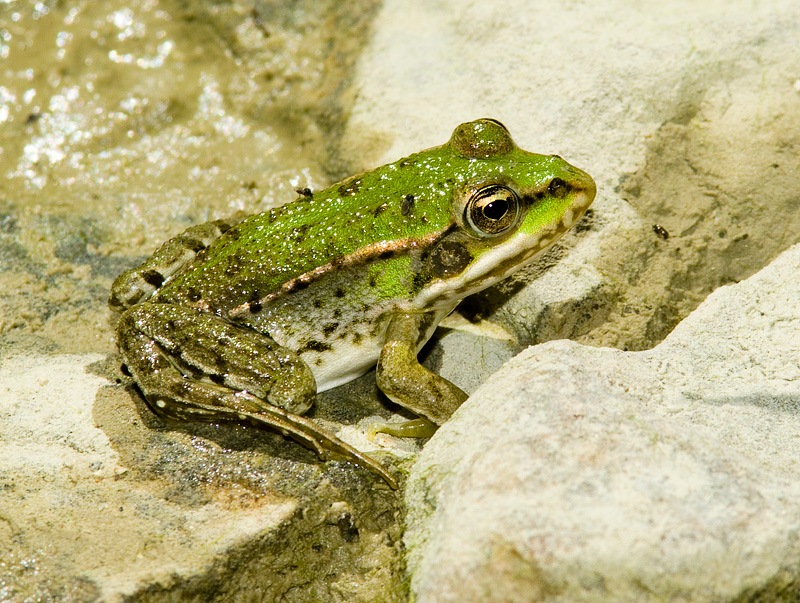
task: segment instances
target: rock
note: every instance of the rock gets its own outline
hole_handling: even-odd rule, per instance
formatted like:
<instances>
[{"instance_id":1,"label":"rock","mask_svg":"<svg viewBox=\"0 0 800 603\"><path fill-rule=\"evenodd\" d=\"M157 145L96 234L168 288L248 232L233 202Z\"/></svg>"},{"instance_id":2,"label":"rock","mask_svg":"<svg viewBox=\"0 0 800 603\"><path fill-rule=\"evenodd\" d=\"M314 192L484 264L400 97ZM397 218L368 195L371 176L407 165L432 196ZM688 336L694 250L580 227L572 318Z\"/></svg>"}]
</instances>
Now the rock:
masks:
<instances>
[{"instance_id":1,"label":"rock","mask_svg":"<svg viewBox=\"0 0 800 603\"><path fill-rule=\"evenodd\" d=\"M798 559L800 417L800 245L796 245L747 281L717 290L660 345L646 353L596 349L561 341L528 348L487 381L432 438L412 470L407 489L409 570L415 601L650 601L793 600L800 596Z\"/></svg>"},{"instance_id":2,"label":"rock","mask_svg":"<svg viewBox=\"0 0 800 603\"><path fill-rule=\"evenodd\" d=\"M184 431L167 428L143 407L137 408L128 390L106 386L106 380L87 371L107 372L97 355L61 355L47 359L13 356L0 363L0 597L4 601L145 601L204 600L251 601L257 593L265 600L276 600L291 591L302 600L396 600L400 577L398 552L400 529L395 494L380 486L363 470L336 463L325 464L278 435L227 426L190 426Z\"/></svg>"},{"instance_id":3,"label":"rock","mask_svg":"<svg viewBox=\"0 0 800 603\"><path fill-rule=\"evenodd\" d=\"M488 377L499 369L521 349L513 336L489 323L471 324L459 315L455 314L446 319L435 340L423 349L419 356L420 360L426 368L448 379L469 394L473 393Z\"/></svg>"},{"instance_id":4,"label":"rock","mask_svg":"<svg viewBox=\"0 0 800 603\"><path fill-rule=\"evenodd\" d=\"M796 51L800 4L788 0L754 6L745 0L713 1L670 0L643 9L619 0L569 5L553 1L531 3L524 0L461 3L388 0L375 21L375 32L358 64L358 91L341 145L342 155L355 158L355 172L447 140L454 123L491 115L506 125L519 146L532 151L558 154L594 176L599 193L589 213L547 260L551 281L571 284L544 295L549 304L526 303L528 316L520 322L516 306L504 306L508 285L490 290L471 303L529 344L567 337L595 345L640 350L654 346L717 287L749 277L800 239L796 167L800 162L800 55ZM579 300L572 297L572 291L586 291Z\"/></svg>"}]
</instances>

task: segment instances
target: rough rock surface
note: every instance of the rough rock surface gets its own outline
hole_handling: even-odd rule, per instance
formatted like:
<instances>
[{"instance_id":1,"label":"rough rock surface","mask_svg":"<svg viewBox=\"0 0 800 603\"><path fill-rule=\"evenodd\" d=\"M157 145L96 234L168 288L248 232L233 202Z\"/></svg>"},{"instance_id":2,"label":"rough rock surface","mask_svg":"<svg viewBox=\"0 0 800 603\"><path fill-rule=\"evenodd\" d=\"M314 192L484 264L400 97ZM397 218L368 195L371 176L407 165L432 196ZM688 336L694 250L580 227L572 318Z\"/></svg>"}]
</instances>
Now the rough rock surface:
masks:
<instances>
[{"instance_id":1,"label":"rough rock surface","mask_svg":"<svg viewBox=\"0 0 800 603\"><path fill-rule=\"evenodd\" d=\"M408 526L406 535L413 592L417 601L650 601L797 600L800 547L800 482L800 295L800 245L796 245L747 281L717 290L660 345L644 353L591 348L561 340L529 348L491 377L429 442L412 471L407 490Z\"/></svg>"},{"instance_id":2,"label":"rough rock surface","mask_svg":"<svg viewBox=\"0 0 800 603\"><path fill-rule=\"evenodd\" d=\"M334 463L321 465L314 456L291 448L278 436L223 426L178 430L166 429L148 410L131 404L130 391L104 386L105 379L86 372L87 365L99 357L62 355L44 365L42 358L14 356L0 363L0 576L0 601L212 601L277 600L291 591L298 600L369 601L376 596L391 601L399 591L399 524L394 493L379 485L365 471Z\"/></svg>"}]
</instances>

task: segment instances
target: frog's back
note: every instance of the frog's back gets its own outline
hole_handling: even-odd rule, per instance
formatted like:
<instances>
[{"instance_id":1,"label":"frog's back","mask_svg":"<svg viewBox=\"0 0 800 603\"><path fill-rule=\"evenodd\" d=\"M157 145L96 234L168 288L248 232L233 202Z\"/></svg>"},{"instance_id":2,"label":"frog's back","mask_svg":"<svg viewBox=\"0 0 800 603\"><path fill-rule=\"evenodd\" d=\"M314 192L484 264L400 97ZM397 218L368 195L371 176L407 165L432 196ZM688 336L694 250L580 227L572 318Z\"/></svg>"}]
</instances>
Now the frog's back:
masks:
<instances>
[{"instance_id":1,"label":"frog's back","mask_svg":"<svg viewBox=\"0 0 800 603\"><path fill-rule=\"evenodd\" d=\"M158 302L193 304L202 299L204 309L233 311L243 305L262 306L276 298L306 287L331 272L345 272L346 267L363 265L376 260L385 261L402 256L445 231L451 223L449 206L453 185L452 178L431 179L431 174L446 171L448 157L426 158L423 175L417 161L420 154L345 181L308 197L303 197L273 210L248 217L230 229L212 245L199 254L185 269L158 292Z\"/></svg>"}]
</instances>

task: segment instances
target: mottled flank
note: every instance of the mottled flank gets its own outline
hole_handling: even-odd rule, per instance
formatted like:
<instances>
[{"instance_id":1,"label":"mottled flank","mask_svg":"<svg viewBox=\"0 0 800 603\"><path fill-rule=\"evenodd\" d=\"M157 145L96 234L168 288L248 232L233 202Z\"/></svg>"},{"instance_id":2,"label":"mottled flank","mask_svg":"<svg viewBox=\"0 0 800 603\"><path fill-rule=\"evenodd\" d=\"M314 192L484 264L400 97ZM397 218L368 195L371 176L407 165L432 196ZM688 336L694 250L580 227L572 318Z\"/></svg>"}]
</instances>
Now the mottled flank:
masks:
<instances>
[{"instance_id":1,"label":"mottled flank","mask_svg":"<svg viewBox=\"0 0 800 603\"><path fill-rule=\"evenodd\" d=\"M472 260L472 256L466 247L459 243L451 241L445 241L434 248L430 256L430 263L433 274L439 277L446 277L458 274L463 271Z\"/></svg>"},{"instance_id":2,"label":"mottled flank","mask_svg":"<svg viewBox=\"0 0 800 603\"><path fill-rule=\"evenodd\" d=\"M302 354L310 351L323 353L332 349L331 345L326 343L314 340L309 340L297 350L297 354Z\"/></svg>"}]
</instances>

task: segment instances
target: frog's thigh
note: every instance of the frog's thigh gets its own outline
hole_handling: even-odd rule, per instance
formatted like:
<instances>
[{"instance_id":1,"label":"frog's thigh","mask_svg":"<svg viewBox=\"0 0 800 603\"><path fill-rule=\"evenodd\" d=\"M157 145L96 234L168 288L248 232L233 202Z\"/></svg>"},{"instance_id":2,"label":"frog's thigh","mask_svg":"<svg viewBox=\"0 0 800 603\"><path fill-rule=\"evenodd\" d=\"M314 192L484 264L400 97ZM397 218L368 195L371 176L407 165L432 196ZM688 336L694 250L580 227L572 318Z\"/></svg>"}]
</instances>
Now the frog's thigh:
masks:
<instances>
[{"instance_id":1,"label":"frog's thigh","mask_svg":"<svg viewBox=\"0 0 800 603\"><path fill-rule=\"evenodd\" d=\"M193 226L160 246L151 257L138 267L127 271L118 276L112 285L111 292L108 302L112 310L120 312L133 306L150 297L168 278L172 277L233 226L239 219L215 221Z\"/></svg>"},{"instance_id":2,"label":"frog's thigh","mask_svg":"<svg viewBox=\"0 0 800 603\"><path fill-rule=\"evenodd\" d=\"M229 323L216 316L169 304L144 303L134 307L121 317L117 330L118 342L122 356L148 400L161 414L178 419L193 419L192 407L200 405L222 407L247 412L257 412L267 405L277 406L292 413L301 414L310 408L316 394L316 385L310 368L298 355L255 331Z\"/></svg>"},{"instance_id":3,"label":"frog's thigh","mask_svg":"<svg viewBox=\"0 0 800 603\"><path fill-rule=\"evenodd\" d=\"M468 397L462 390L447 380L425 369L417 359L417 345L425 336L424 332L429 324L424 314L399 314L392 319L387 332L387 340L382 350L377 368L377 383L381 390L393 401L438 425L443 424Z\"/></svg>"}]
</instances>

